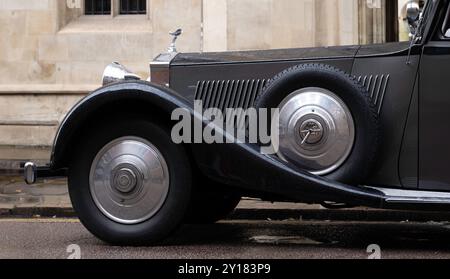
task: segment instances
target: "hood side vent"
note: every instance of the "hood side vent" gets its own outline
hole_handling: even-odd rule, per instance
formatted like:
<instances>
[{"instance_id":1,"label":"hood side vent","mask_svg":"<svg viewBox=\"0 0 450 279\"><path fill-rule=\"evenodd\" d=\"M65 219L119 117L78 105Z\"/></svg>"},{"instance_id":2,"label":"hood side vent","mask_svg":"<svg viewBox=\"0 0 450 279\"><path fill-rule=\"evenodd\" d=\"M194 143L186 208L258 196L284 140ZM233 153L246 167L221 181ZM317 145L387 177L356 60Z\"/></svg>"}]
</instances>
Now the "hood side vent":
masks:
<instances>
[{"instance_id":1,"label":"hood side vent","mask_svg":"<svg viewBox=\"0 0 450 279\"><path fill-rule=\"evenodd\" d=\"M389 74L385 75L383 74L381 75L371 75L361 76L357 77L358 82L362 84L366 88L369 93L371 101L377 108L378 114L382 113L381 112L385 96L390 78Z\"/></svg>"},{"instance_id":2,"label":"hood side vent","mask_svg":"<svg viewBox=\"0 0 450 279\"><path fill-rule=\"evenodd\" d=\"M262 91L267 82L267 79L253 79L249 80L230 80L208 81L198 81L194 99L202 101L204 109L211 109L209 108L219 109L223 112L226 112L226 109L236 109L240 108L246 110L254 105L254 103L257 97Z\"/></svg>"}]
</instances>

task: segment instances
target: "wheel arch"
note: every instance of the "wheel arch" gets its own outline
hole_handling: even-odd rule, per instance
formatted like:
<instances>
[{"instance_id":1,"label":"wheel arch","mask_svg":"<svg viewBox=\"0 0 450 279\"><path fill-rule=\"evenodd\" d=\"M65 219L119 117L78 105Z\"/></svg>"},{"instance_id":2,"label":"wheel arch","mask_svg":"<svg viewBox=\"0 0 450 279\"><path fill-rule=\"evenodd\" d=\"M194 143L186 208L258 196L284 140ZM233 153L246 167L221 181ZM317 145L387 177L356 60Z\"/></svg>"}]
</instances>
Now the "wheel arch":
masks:
<instances>
[{"instance_id":1,"label":"wheel arch","mask_svg":"<svg viewBox=\"0 0 450 279\"><path fill-rule=\"evenodd\" d=\"M69 168L70 161L74 148L73 148L86 130L96 124L100 124L104 121L112 121L120 117L124 117L134 115L141 115L147 117L154 117L170 124L172 111L178 108L184 108L190 111L192 110L186 100L173 90L156 85L148 82L140 81L125 82L117 83L98 89L78 102L66 115L59 127L54 140L51 156L50 166L53 170Z\"/></svg>"}]
</instances>

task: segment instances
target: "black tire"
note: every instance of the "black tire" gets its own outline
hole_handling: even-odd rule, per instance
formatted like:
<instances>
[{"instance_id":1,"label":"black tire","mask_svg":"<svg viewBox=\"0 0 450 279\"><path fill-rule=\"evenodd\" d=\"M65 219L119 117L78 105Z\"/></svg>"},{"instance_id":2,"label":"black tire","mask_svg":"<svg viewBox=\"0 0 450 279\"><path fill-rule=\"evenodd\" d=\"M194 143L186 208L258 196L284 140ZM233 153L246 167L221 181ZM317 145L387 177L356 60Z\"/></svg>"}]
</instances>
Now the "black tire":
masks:
<instances>
[{"instance_id":1,"label":"black tire","mask_svg":"<svg viewBox=\"0 0 450 279\"><path fill-rule=\"evenodd\" d=\"M191 172L190 163L183 146L174 144L170 137L170 130L163 125L137 118L115 121L95 127L86 133L78 147L69 170L69 193L74 208L84 226L93 234L102 240L115 245L147 245L158 244L169 236L182 222L189 204L191 189ZM170 182L168 195L159 211L149 219L137 224L129 225L116 222L104 215L95 204L89 186L89 175L91 164L96 155L101 148L113 140L125 136L132 136L144 138L157 147L167 162Z\"/></svg>"},{"instance_id":2,"label":"black tire","mask_svg":"<svg viewBox=\"0 0 450 279\"><path fill-rule=\"evenodd\" d=\"M374 165L379 144L379 129L378 114L375 107L371 102L369 94L365 88L353 77L340 70L328 65L320 64L304 64L295 66L284 71L274 77L269 82L255 101L256 108L268 108L266 109L278 108L282 101L291 93L303 88L312 87L317 87L326 89L338 95L345 103L348 107L354 119L355 125L355 141L351 153L343 165L330 174L323 176L331 180L354 185L364 182Z\"/></svg>"},{"instance_id":3,"label":"black tire","mask_svg":"<svg viewBox=\"0 0 450 279\"><path fill-rule=\"evenodd\" d=\"M241 196L225 189L225 186L220 185L205 178L208 183L208 189L203 189L206 187L201 187L192 194L190 205L185 222L189 224L212 224L227 218L235 209L241 200Z\"/></svg>"}]
</instances>

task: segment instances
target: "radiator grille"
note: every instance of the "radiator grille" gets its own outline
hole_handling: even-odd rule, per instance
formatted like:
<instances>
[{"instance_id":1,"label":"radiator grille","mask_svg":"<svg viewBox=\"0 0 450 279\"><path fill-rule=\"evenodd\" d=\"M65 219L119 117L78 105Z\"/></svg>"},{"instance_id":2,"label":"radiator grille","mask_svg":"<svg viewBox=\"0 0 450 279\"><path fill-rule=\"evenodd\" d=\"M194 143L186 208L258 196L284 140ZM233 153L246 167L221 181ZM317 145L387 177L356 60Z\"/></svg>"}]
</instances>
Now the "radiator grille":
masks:
<instances>
[{"instance_id":1,"label":"radiator grille","mask_svg":"<svg viewBox=\"0 0 450 279\"><path fill-rule=\"evenodd\" d=\"M203 104L203 109L216 108L224 112L228 108L235 108L233 109L241 108L245 110L253 106L256 99L266 84L267 80L263 79L254 79L250 80L232 80L210 81L200 81L197 83L197 87L195 95L195 100L201 100Z\"/></svg>"},{"instance_id":2,"label":"radiator grille","mask_svg":"<svg viewBox=\"0 0 450 279\"><path fill-rule=\"evenodd\" d=\"M380 115L383 104L388 85L390 78L390 74L386 75L374 75L358 76L358 80L367 90L369 92L372 103L376 106Z\"/></svg>"}]
</instances>

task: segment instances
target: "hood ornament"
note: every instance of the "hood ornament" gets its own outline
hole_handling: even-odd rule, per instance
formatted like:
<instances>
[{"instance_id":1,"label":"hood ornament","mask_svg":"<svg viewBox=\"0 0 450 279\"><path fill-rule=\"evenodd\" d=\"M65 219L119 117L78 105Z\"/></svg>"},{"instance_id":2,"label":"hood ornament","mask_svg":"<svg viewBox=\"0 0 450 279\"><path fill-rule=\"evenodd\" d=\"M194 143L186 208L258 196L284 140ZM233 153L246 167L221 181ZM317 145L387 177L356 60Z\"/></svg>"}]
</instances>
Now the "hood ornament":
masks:
<instances>
[{"instance_id":1,"label":"hood ornament","mask_svg":"<svg viewBox=\"0 0 450 279\"><path fill-rule=\"evenodd\" d=\"M173 37L173 38L171 43L168 49L168 53L177 53L176 44L176 42L178 38L182 33L182 29L177 29L176 31L168 33Z\"/></svg>"}]
</instances>

